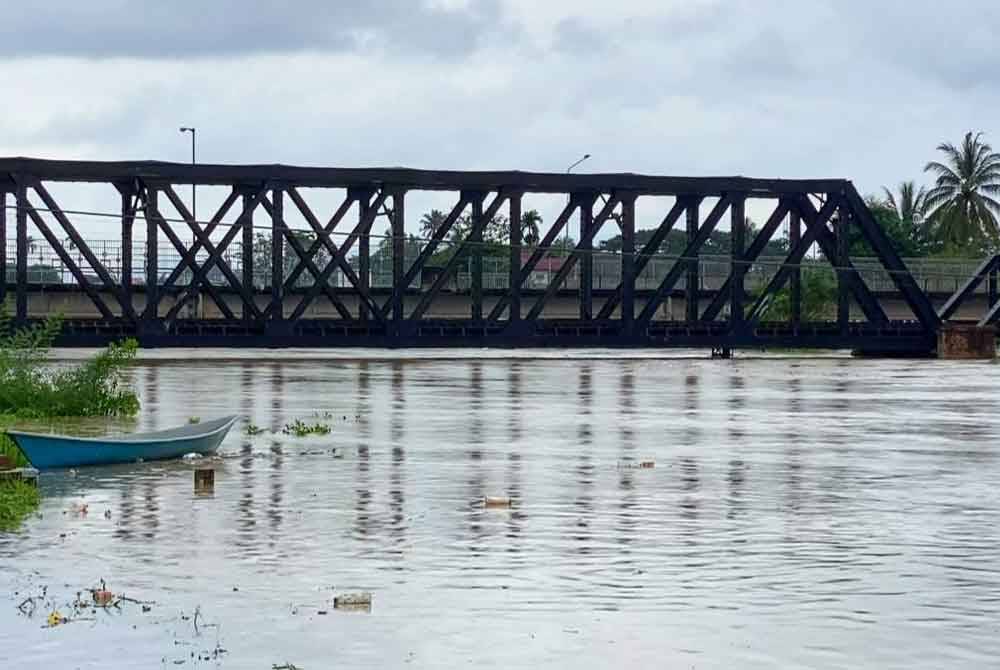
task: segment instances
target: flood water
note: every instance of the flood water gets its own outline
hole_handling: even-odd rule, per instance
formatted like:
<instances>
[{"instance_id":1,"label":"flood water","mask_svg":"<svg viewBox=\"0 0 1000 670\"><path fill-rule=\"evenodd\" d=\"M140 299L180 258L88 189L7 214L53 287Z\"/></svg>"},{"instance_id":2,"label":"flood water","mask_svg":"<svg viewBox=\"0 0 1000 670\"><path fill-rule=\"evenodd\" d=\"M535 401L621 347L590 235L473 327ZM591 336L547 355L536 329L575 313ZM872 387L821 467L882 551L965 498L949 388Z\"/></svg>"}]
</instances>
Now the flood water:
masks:
<instances>
[{"instance_id":1,"label":"flood water","mask_svg":"<svg viewBox=\"0 0 1000 670\"><path fill-rule=\"evenodd\" d=\"M213 496L194 495L192 462L149 463L43 474L41 512L16 533L0 534L0 667L170 667L272 668L384 667L979 668L995 665L1000 655L1000 446L1000 385L994 364L771 357L720 361L583 351L495 359L485 352L380 353L367 360L305 352L241 352L231 355L176 351L147 353L133 373L143 408L133 429L158 429L235 412L244 417L222 445ZM78 614L83 620L45 629L46 608L65 605L103 578L112 591L154 604ZM370 611L336 611L333 596L362 590L374 594ZM330 435L302 438L281 434L294 419L331 424ZM18 611L18 602L46 587L46 600L30 618ZM512 509L484 509L483 496L510 496ZM269 431L248 438L247 420Z\"/></svg>"}]
</instances>

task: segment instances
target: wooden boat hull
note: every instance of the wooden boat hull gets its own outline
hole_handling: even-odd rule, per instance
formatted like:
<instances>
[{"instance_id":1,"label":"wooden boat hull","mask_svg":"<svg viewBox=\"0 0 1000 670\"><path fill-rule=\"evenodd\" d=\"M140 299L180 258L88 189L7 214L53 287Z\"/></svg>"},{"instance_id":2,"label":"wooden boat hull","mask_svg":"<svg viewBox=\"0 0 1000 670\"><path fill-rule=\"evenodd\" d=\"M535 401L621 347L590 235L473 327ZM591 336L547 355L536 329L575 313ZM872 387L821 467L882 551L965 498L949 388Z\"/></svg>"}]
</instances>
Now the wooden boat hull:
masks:
<instances>
[{"instance_id":1,"label":"wooden boat hull","mask_svg":"<svg viewBox=\"0 0 1000 670\"><path fill-rule=\"evenodd\" d=\"M193 452L203 455L214 453L236 420L236 415L175 429L143 434L136 434L113 438L86 438L15 431L7 431L7 435L13 440L36 469L43 470L133 462L140 460L159 460L177 458Z\"/></svg>"}]
</instances>

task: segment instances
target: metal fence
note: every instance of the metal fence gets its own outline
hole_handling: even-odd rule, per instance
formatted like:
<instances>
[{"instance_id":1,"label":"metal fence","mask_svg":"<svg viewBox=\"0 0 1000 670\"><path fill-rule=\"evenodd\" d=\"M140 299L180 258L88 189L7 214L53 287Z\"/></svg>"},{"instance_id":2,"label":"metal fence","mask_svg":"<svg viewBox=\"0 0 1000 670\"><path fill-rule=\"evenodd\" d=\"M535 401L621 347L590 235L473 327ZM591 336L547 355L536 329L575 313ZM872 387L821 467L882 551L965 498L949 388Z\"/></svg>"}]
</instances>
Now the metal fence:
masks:
<instances>
[{"instance_id":1,"label":"metal fence","mask_svg":"<svg viewBox=\"0 0 1000 670\"><path fill-rule=\"evenodd\" d=\"M978 259L943 259L914 258L903 261L925 293L952 294L972 276L982 261ZM47 243L33 240L29 245L28 262L28 283L40 285L76 285L76 280L69 268ZM601 252L593 254L593 288L598 289L615 289L621 281L620 254ZM700 288L711 291L720 288L730 273L729 257L704 255L700 257L699 276ZM116 240L91 240L86 244L116 282L121 280L122 264L122 244ZM855 258L853 263L872 291L895 291L893 281L877 259ZM483 257L483 289L502 290L509 288L509 260L505 257ZM677 259L665 256L651 258L636 279L636 289L655 289ZM780 257L761 257L746 273L747 290L762 288L779 269L784 259ZM369 284L376 288L392 287L392 259L385 254L375 253L370 256ZM548 286L558 271L563 258L545 258L526 280L526 287L542 289ZM262 290L271 283L270 248L254 246L254 285ZM158 278L163 284L183 259L173 246L168 244L158 247ZM457 291L468 291L471 286L471 259L464 259L446 288ZM222 255L237 277L242 277L242 243L235 239ZM145 284L145 246L137 243L132 258L133 284ZM80 251L67 242L67 253L88 279L98 283L97 277ZM15 240L7 239L7 283L15 282L16 252ZM217 265L208 272L208 279L213 285L226 286L229 282ZM571 290L580 286L580 268L578 263L568 275L563 286ZM339 267L330 274L329 285L339 287L351 286ZM284 277L288 278L297 262L294 252L286 247ZM804 268L833 271L823 258L803 261ZM315 278L306 270L299 275L295 286L308 287ZM192 277L191 269L184 269L176 283L181 286L188 284ZM321 271L330 258L321 254L313 259ZM411 288L422 286L422 272L411 281ZM359 272L359 259L355 256L348 261L355 272ZM403 264L408 268L416 258L416 253L408 254ZM207 251L198 254L199 264L208 259ZM977 289L977 293L986 293L985 283ZM684 287L683 276L676 286Z\"/></svg>"}]
</instances>

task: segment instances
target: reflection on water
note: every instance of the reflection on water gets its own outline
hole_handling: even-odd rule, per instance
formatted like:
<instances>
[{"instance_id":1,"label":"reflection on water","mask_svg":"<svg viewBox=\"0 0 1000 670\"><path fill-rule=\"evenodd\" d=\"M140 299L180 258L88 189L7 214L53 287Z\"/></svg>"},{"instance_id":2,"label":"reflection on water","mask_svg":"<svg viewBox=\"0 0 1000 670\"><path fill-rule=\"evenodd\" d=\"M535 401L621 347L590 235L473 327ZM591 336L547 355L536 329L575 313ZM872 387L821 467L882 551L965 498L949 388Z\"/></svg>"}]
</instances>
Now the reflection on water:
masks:
<instances>
[{"instance_id":1,"label":"reflection on water","mask_svg":"<svg viewBox=\"0 0 1000 670\"><path fill-rule=\"evenodd\" d=\"M352 667L532 665L606 667L614 663L663 667L985 667L1000 651L992 625L1000 611L1000 571L996 388L992 365L832 359L476 359L297 359L294 353L236 356L231 360L208 360L182 355L139 363L134 375L144 409L137 422L79 422L79 432L152 430L234 412L268 431L250 438L241 423L222 444L213 496L194 497L190 462L145 463L43 475L43 513L18 534L0 535L0 584L9 595L29 581L69 595L100 580L158 602L150 616L126 615L49 630L17 614L13 594L0 603L0 668L31 646L33 662L54 667L128 667L85 650L116 649L132 663L147 666L181 660L174 641L194 607L222 625L223 667L264 667L289 660L302 667L328 667L331 658ZM318 614L337 592L370 589L376 600L369 615ZM281 429L297 419L332 423L329 436L296 439ZM483 509L483 497L509 495L513 509ZM86 518L62 513L78 500L90 503Z\"/></svg>"}]
</instances>

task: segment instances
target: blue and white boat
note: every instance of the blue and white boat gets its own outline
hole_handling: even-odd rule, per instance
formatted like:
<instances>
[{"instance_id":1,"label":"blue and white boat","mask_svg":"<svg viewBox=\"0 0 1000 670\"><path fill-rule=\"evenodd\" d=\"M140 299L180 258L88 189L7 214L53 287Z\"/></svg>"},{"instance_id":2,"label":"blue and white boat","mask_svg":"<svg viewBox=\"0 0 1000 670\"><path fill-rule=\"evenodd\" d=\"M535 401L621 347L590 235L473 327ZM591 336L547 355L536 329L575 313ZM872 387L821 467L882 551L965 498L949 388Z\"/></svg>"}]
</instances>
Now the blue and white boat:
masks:
<instances>
[{"instance_id":1,"label":"blue and white boat","mask_svg":"<svg viewBox=\"0 0 1000 670\"><path fill-rule=\"evenodd\" d=\"M157 460L177 458L192 452L205 455L214 453L238 417L229 416L222 418L167 430L114 437L90 438L9 430L5 433L13 440L36 469L43 470L133 462L140 460Z\"/></svg>"}]
</instances>

